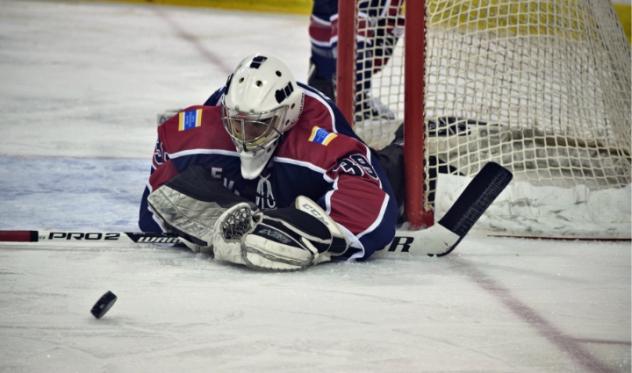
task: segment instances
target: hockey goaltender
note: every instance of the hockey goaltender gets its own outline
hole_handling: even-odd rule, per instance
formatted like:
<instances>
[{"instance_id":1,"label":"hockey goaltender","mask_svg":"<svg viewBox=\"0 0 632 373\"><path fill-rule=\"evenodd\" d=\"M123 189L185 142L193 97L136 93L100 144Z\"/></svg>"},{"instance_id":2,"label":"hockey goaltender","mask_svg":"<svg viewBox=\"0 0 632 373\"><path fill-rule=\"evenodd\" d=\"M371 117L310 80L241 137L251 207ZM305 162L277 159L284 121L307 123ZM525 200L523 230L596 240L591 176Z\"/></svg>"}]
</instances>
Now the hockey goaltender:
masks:
<instances>
[{"instance_id":1,"label":"hockey goaltender","mask_svg":"<svg viewBox=\"0 0 632 373\"><path fill-rule=\"evenodd\" d=\"M389 160L399 169L398 154L378 154L361 141L332 101L315 89L296 81L286 64L273 56L257 54L243 59L227 80L204 104L182 110L159 126L150 177L141 202L139 225L144 232L169 232L178 234L192 251L208 253L216 260L244 265L250 268L268 270L295 270L334 260L366 259L393 241L399 214L398 202L390 181L378 158ZM389 170L394 183L401 184L400 171Z\"/></svg>"}]
</instances>

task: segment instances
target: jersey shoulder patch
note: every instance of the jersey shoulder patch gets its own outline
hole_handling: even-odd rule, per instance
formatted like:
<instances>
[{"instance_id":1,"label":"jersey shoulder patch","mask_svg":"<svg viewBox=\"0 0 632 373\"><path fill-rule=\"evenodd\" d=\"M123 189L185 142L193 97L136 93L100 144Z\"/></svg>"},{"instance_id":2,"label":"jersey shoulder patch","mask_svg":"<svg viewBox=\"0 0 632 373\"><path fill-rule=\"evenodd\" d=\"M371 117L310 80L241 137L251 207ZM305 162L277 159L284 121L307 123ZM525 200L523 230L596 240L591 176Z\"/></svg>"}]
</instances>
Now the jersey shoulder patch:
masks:
<instances>
[{"instance_id":1,"label":"jersey shoulder patch","mask_svg":"<svg viewBox=\"0 0 632 373\"><path fill-rule=\"evenodd\" d=\"M188 110L181 111L177 114L178 120L178 130L179 132L191 130L191 129L201 127L202 123L203 109L199 108L196 108Z\"/></svg>"},{"instance_id":2,"label":"jersey shoulder patch","mask_svg":"<svg viewBox=\"0 0 632 373\"><path fill-rule=\"evenodd\" d=\"M369 150L366 146L355 139L342 134L329 131L317 125L309 126L296 126L291 129L284 138L277 151L276 156L290 159L311 164L324 169L328 169L335 166L339 160L348 154L357 153L364 154Z\"/></svg>"},{"instance_id":3,"label":"jersey shoulder patch","mask_svg":"<svg viewBox=\"0 0 632 373\"><path fill-rule=\"evenodd\" d=\"M165 153L174 153L187 150L198 149L212 149L235 150L230 138L223 127L221 120L221 108L217 106L192 106L180 111L161 125L158 130L160 140Z\"/></svg>"},{"instance_id":4,"label":"jersey shoulder patch","mask_svg":"<svg viewBox=\"0 0 632 373\"><path fill-rule=\"evenodd\" d=\"M326 146L333 140L337 137L337 134L328 131L318 126L313 126L310 132L310 134L307 140L310 142Z\"/></svg>"}]
</instances>

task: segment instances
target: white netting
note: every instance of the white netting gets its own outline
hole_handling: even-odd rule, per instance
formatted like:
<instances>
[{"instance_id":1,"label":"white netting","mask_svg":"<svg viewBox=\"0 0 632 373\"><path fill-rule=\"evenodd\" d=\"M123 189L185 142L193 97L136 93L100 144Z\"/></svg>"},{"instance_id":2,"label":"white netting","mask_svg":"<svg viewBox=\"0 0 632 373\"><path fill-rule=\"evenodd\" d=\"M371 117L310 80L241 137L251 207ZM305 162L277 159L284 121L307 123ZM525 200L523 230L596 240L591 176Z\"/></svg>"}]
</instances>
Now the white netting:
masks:
<instances>
[{"instance_id":1,"label":"white netting","mask_svg":"<svg viewBox=\"0 0 632 373\"><path fill-rule=\"evenodd\" d=\"M431 0L426 3L427 16L425 98L426 146L426 174L430 180L436 180L439 169L449 167L454 174L473 175L489 160L494 160L513 170L516 180L539 186L575 187L582 184L591 190L623 187L630 183L630 101L630 48L609 2L604 0L560 0L546 1L524 0ZM391 57L384 68L370 77L370 95L356 94L357 98L378 99L395 114L395 119L377 115L356 116L356 129L372 146L381 147L390 141L394 130L403 118L404 34L398 41ZM363 7L361 12L369 15L367 22L358 17L361 30L366 22L370 35L392 35L395 16ZM385 42L374 42L357 55L375 58L383 53ZM360 62L357 67L365 66L375 71L374 64ZM392 21L379 21L380 14ZM357 109L370 106L359 103Z\"/></svg>"}]
</instances>

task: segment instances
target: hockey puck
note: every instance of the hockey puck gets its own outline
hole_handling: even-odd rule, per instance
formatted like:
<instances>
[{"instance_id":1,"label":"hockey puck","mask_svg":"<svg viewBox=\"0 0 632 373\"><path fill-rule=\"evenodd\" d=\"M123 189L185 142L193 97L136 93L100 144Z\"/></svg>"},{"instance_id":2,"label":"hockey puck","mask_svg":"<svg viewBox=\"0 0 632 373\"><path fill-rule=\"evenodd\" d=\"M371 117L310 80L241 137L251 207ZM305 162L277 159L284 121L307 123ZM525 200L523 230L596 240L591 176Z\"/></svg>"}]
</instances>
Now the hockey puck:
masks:
<instances>
[{"instance_id":1,"label":"hockey puck","mask_svg":"<svg viewBox=\"0 0 632 373\"><path fill-rule=\"evenodd\" d=\"M105 292L94 305L91 310L91 314L96 318L99 319L107 313L109 309L113 306L117 299L116 295L110 291Z\"/></svg>"}]
</instances>

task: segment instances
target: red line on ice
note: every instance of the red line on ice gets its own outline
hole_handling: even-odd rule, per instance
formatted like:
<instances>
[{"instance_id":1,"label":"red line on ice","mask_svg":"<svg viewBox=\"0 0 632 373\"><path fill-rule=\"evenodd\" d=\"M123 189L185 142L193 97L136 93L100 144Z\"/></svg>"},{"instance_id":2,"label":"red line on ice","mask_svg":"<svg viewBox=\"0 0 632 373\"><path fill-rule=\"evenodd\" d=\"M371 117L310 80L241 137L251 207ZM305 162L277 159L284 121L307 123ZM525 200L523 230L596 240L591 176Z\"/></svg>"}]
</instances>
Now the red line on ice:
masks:
<instances>
[{"instance_id":1,"label":"red line on ice","mask_svg":"<svg viewBox=\"0 0 632 373\"><path fill-rule=\"evenodd\" d=\"M459 263L463 273L467 275L473 282L503 303L509 310L536 330L541 335L554 345L560 350L567 353L571 359L582 366L586 369L593 372L614 372L614 370L604 364L579 344L577 339L566 335L563 331L556 327L533 309L515 297L510 290L506 288L470 263L460 258L450 258Z\"/></svg>"},{"instance_id":2,"label":"red line on ice","mask_svg":"<svg viewBox=\"0 0 632 373\"><path fill-rule=\"evenodd\" d=\"M209 50L200 42L198 37L184 29L167 15L161 6L154 7L155 11L175 32L177 36L191 44L204 58L206 60L219 68L227 75L233 71L233 67L227 65L220 57Z\"/></svg>"}]
</instances>

